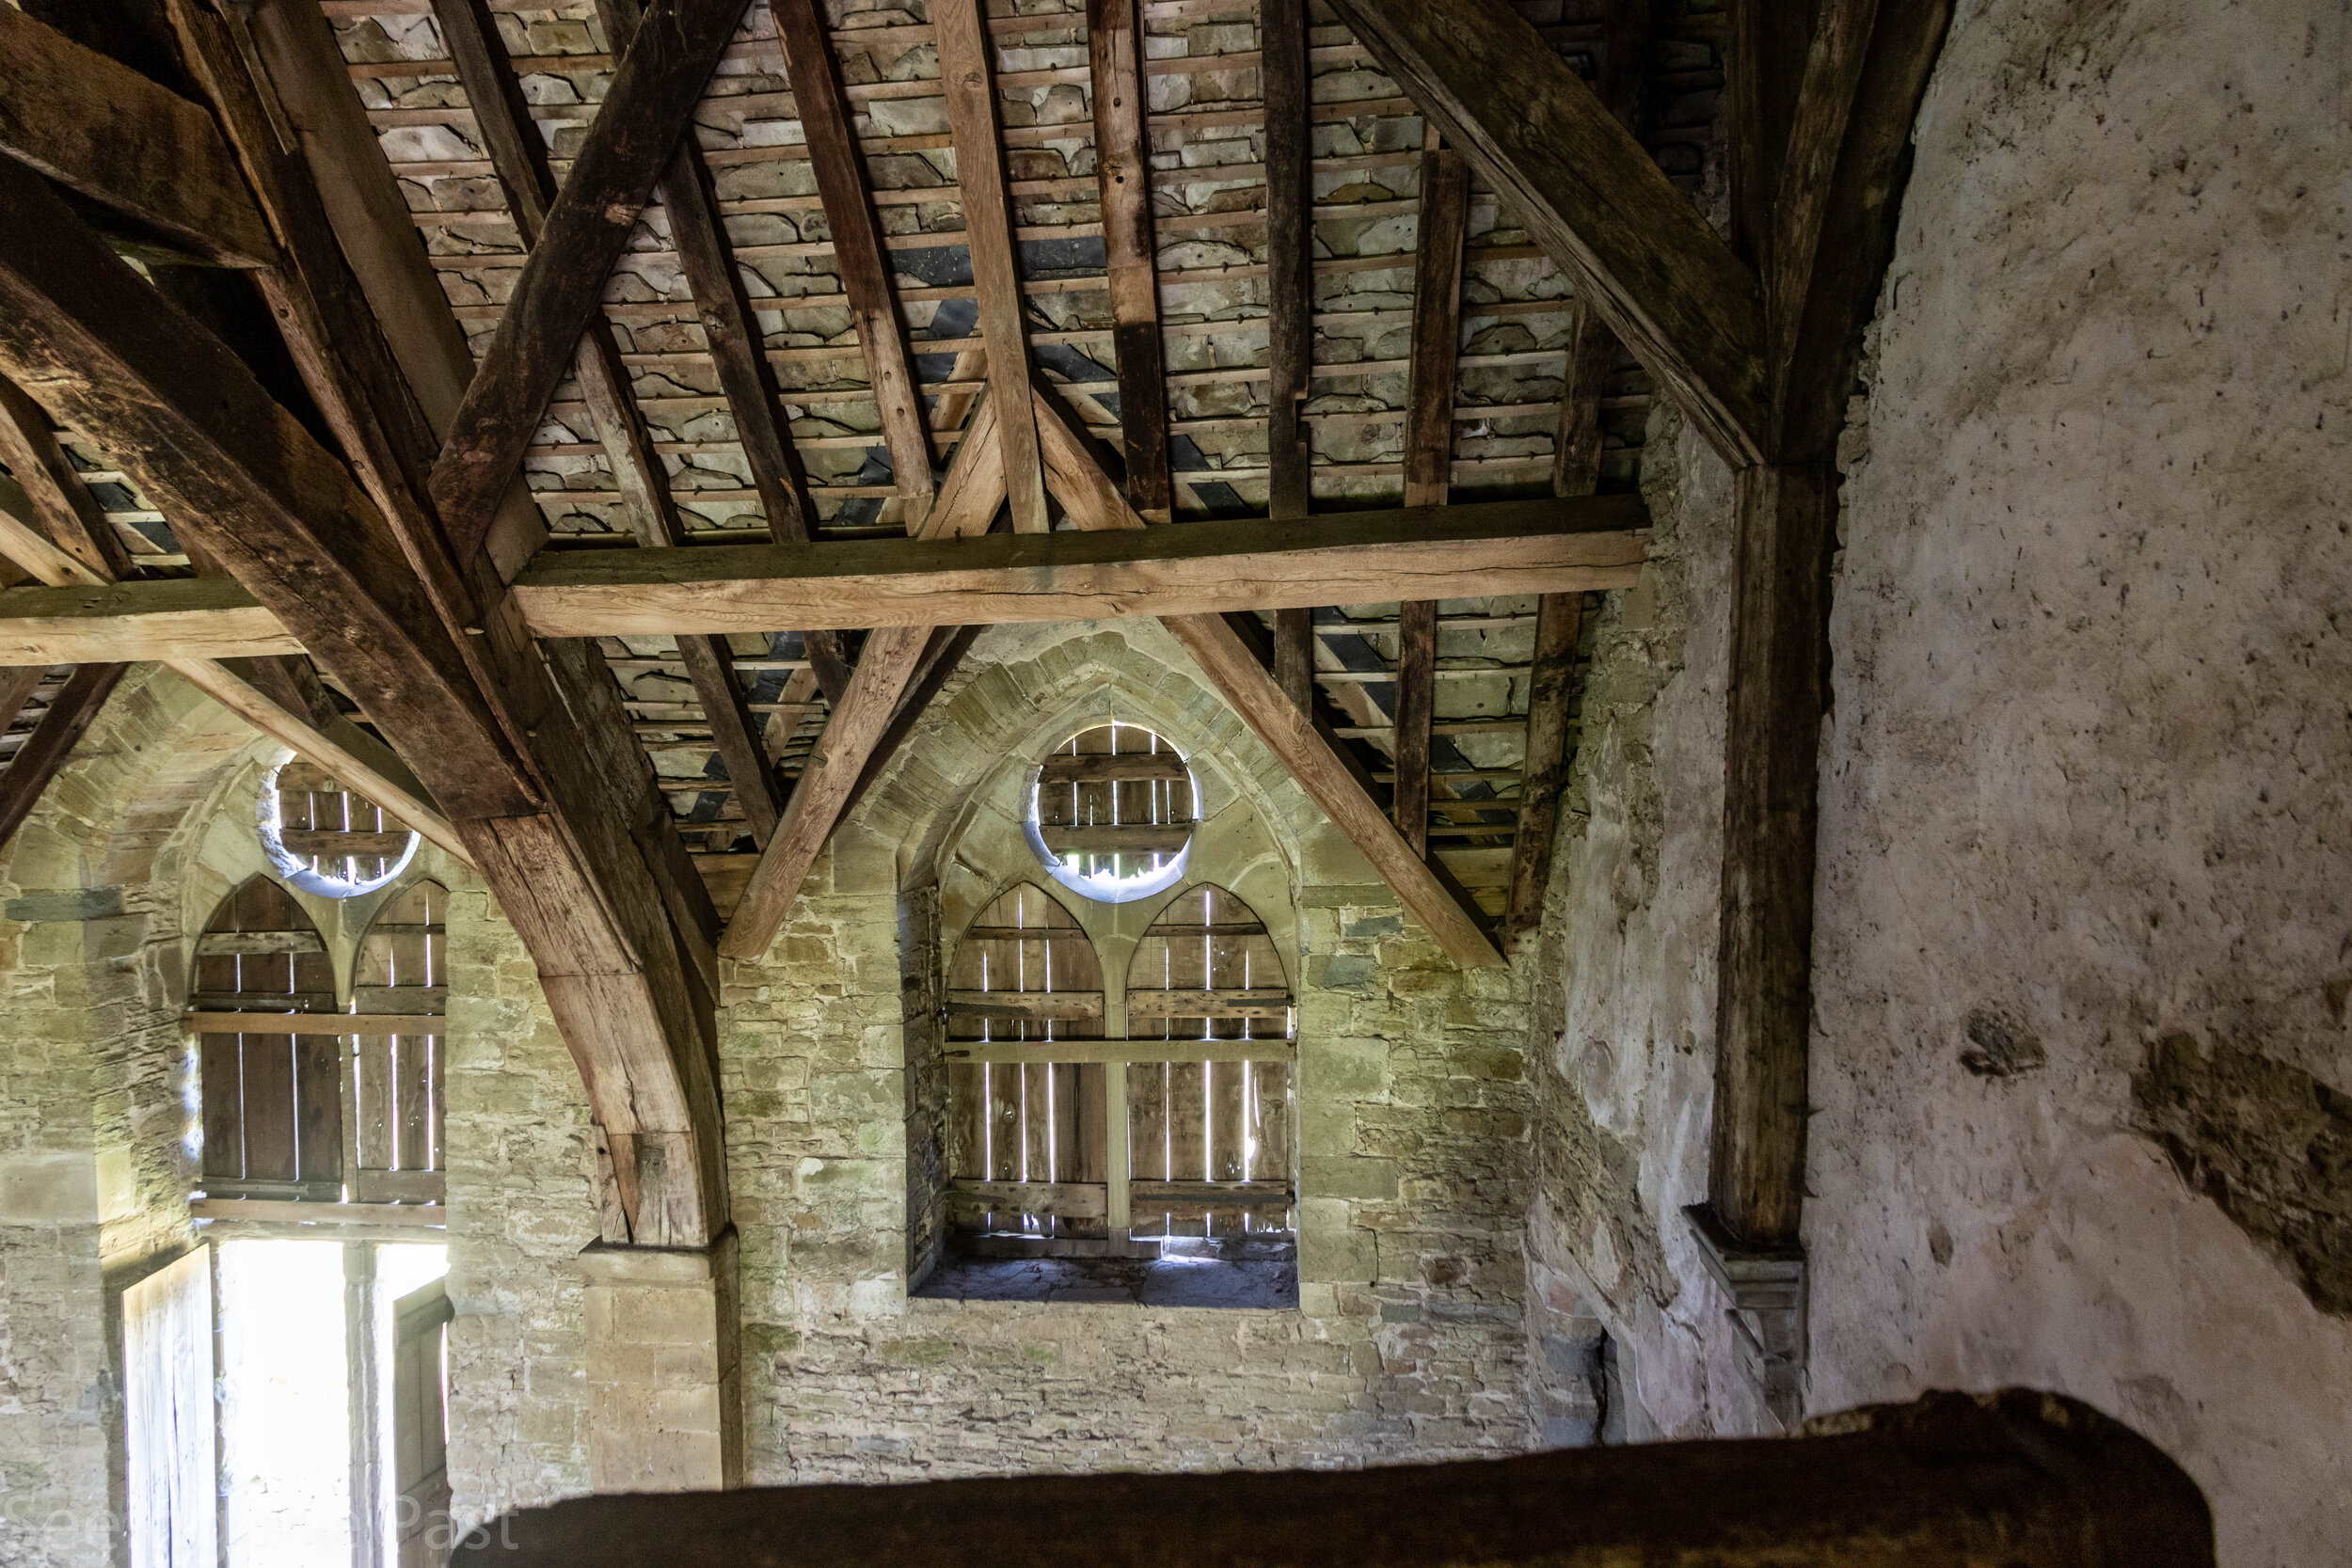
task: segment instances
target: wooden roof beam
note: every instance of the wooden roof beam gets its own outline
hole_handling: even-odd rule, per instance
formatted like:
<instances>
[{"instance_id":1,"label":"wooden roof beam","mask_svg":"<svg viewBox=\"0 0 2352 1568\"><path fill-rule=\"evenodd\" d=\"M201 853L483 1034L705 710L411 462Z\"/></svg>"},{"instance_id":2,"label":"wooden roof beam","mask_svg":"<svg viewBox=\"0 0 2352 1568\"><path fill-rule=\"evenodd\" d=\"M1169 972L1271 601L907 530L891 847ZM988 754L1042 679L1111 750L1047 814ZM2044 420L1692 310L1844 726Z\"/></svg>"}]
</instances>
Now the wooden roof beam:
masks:
<instances>
[{"instance_id":1,"label":"wooden roof beam","mask_svg":"<svg viewBox=\"0 0 2352 1568\"><path fill-rule=\"evenodd\" d=\"M1088 22L1098 184L1109 296L1115 321L1114 345L1128 495L1139 514L1154 523L1171 520L1173 500L1169 456L1164 340L1161 331L1152 205L1152 182L1139 0L1089 0Z\"/></svg>"},{"instance_id":2,"label":"wooden roof beam","mask_svg":"<svg viewBox=\"0 0 2352 1568\"><path fill-rule=\"evenodd\" d=\"M1307 0L1263 0L1261 14L1261 72L1264 103L1267 256L1265 288L1268 315L1268 515L1275 519L1305 518L1311 511L1312 436L1304 410L1312 376L1313 305L1309 65L1307 37Z\"/></svg>"},{"instance_id":3,"label":"wooden roof beam","mask_svg":"<svg viewBox=\"0 0 2352 1568\"><path fill-rule=\"evenodd\" d=\"M470 383L433 471L433 496L458 562L466 562L480 546L581 336L599 313L603 288L742 15L741 0L654 0L620 65L524 267L485 356Z\"/></svg>"},{"instance_id":4,"label":"wooden roof beam","mask_svg":"<svg viewBox=\"0 0 2352 1568\"><path fill-rule=\"evenodd\" d=\"M1568 64L1503 0L1332 0L1336 10L1375 59L1566 270L1591 290L1603 318L1733 467L1770 456L1763 311L1758 281Z\"/></svg>"},{"instance_id":5,"label":"wooden roof beam","mask_svg":"<svg viewBox=\"0 0 2352 1568\"><path fill-rule=\"evenodd\" d=\"M806 543L813 509L804 474L778 417L776 390L727 244L718 225L702 160L688 136L671 166L664 186L673 230L771 527L779 543ZM547 150L485 0L434 0L435 11L525 245L538 244L559 193ZM598 311L588 324L574 358L578 379L641 544L659 546L680 544L682 531L664 463L654 453L610 322ZM755 843L763 848L781 814L783 794L732 672L732 653L722 639L686 635L677 645L743 808ZM633 0L605 0L605 21L617 47L625 47L639 20Z\"/></svg>"},{"instance_id":6,"label":"wooden roof beam","mask_svg":"<svg viewBox=\"0 0 2352 1568\"><path fill-rule=\"evenodd\" d=\"M866 172L818 0L769 0L843 284L880 417L884 446L891 454L894 481L914 522L928 514L935 488L932 453L890 266L886 261Z\"/></svg>"},{"instance_id":7,"label":"wooden roof beam","mask_svg":"<svg viewBox=\"0 0 2352 1568\"><path fill-rule=\"evenodd\" d=\"M1032 404L1032 369L996 108L993 40L987 31L981 0L941 0L932 14L969 252L991 385L997 390L997 430L1013 527L1019 532L1044 532L1050 525Z\"/></svg>"},{"instance_id":8,"label":"wooden roof beam","mask_svg":"<svg viewBox=\"0 0 2352 1568\"><path fill-rule=\"evenodd\" d=\"M779 625L851 626L959 625L1233 612L1268 607L1597 590L1632 585L1645 553L1645 515L1638 496L1494 502L1322 516L1279 525L1249 518L1200 522L1140 538L993 534L958 541L849 541L807 546L752 546L568 551L552 554L516 578L510 595L530 633L546 638L752 631ZM151 657L178 638L219 655L278 652L292 645L286 612L222 581L178 581L67 590L25 588L0 591L0 664Z\"/></svg>"},{"instance_id":9,"label":"wooden roof beam","mask_svg":"<svg viewBox=\"0 0 2352 1568\"><path fill-rule=\"evenodd\" d=\"M206 110L125 66L73 40L10 6L0 5L0 150L170 243L224 264L247 268L270 264L277 252L271 232L245 184L236 162Z\"/></svg>"}]
</instances>

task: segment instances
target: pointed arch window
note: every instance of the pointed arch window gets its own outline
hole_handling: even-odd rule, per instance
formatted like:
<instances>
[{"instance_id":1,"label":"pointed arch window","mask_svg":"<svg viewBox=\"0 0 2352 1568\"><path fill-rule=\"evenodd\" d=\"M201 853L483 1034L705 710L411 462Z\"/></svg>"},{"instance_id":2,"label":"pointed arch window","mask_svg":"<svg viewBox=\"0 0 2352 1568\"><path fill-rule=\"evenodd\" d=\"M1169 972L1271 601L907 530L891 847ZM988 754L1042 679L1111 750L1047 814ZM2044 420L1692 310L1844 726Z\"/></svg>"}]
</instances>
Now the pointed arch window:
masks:
<instances>
[{"instance_id":1,"label":"pointed arch window","mask_svg":"<svg viewBox=\"0 0 2352 1568\"><path fill-rule=\"evenodd\" d=\"M1295 1005L1279 954L1262 919L1232 893L1203 883L1173 896L1146 929L1124 974L1105 976L1092 941L1070 910L1031 883L998 896L963 933L948 960L946 1054L949 1066L948 1224L977 1251L1154 1253L1168 1237L1288 1239L1294 1232Z\"/></svg>"},{"instance_id":2,"label":"pointed arch window","mask_svg":"<svg viewBox=\"0 0 2352 1568\"><path fill-rule=\"evenodd\" d=\"M1102 1039L1105 991L1094 944L1069 911L1039 887L1025 883L1009 890L985 909L959 942L948 970L950 1224L964 1231L1041 1240L1105 1238L1108 1143L1103 1062L1073 1058L1071 1043Z\"/></svg>"},{"instance_id":3,"label":"pointed arch window","mask_svg":"<svg viewBox=\"0 0 2352 1568\"><path fill-rule=\"evenodd\" d=\"M209 1196L335 1201L341 1196L342 1130L338 1037L295 1031L285 1014L330 1014L336 1010L335 975L323 939L285 887L258 875L222 900L198 942L191 1004L203 1016L199 1065L203 1134L202 1182ZM250 1024L232 1015L254 1014Z\"/></svg>"},{"instance_id":4,"label":"pointed arch window","mask_svg":"<svg viewBox=\"0 0 2352 1568\"><path fill-rule=\"evenodd\" d=\"M1261 918L1241 899L1219 886L1204 884L1184 890L1165 906L1138 944L1129 970L1124 995L1133 1058L1126 1070L1131 1178L1131 1236L1210 1236L1293 1231L1293 1063L1297 1012L1279 953ZM1146 1060L1146 1041L1155 1038L1168 1043L1168 1060Z\"/></svg>"}]
</instances>

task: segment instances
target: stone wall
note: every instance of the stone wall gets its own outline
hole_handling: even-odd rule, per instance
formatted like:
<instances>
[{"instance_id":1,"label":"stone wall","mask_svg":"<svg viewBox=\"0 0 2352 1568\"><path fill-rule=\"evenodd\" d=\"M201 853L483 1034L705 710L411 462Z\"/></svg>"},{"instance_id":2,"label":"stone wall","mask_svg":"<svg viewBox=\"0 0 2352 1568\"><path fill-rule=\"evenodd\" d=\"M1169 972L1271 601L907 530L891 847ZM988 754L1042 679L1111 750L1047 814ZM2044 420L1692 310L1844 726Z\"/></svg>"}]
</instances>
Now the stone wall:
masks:
<instances>
[{"instance_id":1,"label":"stone wall","mask_svg":"<svg viewBox=\"0 0 2352 1568\"><path fill-rule=\"evenodd\" d=\"M189 944L214 901L246 874L233 835L215 832L215 807L234 780L250 773L251 733L175 678L145 669L127 676L0 861L0 1559L32 1568L111 1563L121 1544L120 1291L189 1244L185 1200L194 1169L192 1058L178 1027Z\"/></svg>"},{"instance_id":2,"label":"stone wall","mask_svg":"<svg viewBox=\"0 0 2352 1568\"><path fill-rule=\"evenodd\" d=\"M1525 979L1518 969L1464 974L1444 958L1157 628L993 630L891 773L833 838L765 960L733 965L721 1002L721 1060L743 1307L744 1410L752 1481L882 1480L1027 1469L1325 1465L1514 1450L1528 1446L1521 1229L1529 1164ZM1204 768L1203 863L1260 910L1295 955L1301 1007L1302 1307L1288 1312L910 1300L938 1233L936 1144L946 1120L935 1010L936 946L1032 863L1012 827L1022 762L1112 711L1177 739ZM583 1164L586 1108L525 954L477 882L454 878L451 923L452 1472L459 1524L588 1487L586 1330L576 1256L596 1232Z\"/></svg>"},{"instance_id":3,"label":"stone wall","mask_svg":"<svg viewBox=\"0 0 2352 1568\"><path fill-rule=\"evenodd\" d=\"M1921 118L1899 238L1849 438L1833 638L1834 711L1824 732L1806 1237L1813 1273L1809 1410L1910 1397L1923 1387L2027 1383L2080 1396L2149 1433L2206 1487L2230 1565L2333 1561L2352 1524L2344 1410L2352 1405L2352 1339L2344 1278L2352 1091L2352 819L2344 784L2352 665L2340 615L2352 550L2336 488L2344 464L2345 11L2309 0L2211 8L2166 0L1963 3ZM1594 626L1586 734L1548 921L1538 1029L1541 1197L1530 1233L1538 1391L1550 1410L1591 1409L1594 1352L1610 1337L1635 1434L1757 1431L1767 1420L1731 1368L1718 1295L1683 1238L1678 1207L1703 1196L1710 1094L1727 525L1722 467L1682 436L1666 463L1657 423L1648 458L1662 560Z\"/></svg>"},{"instance_id":4,"label":"stone wall","mask_svg":"<svg viewBox=\"0 0 2352 1568\"><path fill-rule=\"evenodd\" d=\"M1537 1085L1537 1195L1529 1225L1530 1328L1536 1406L1561 1441L1590 1435L1607 1419L1634 1438L1772 1430L1732 1370L1723 1310L1679 1212L1706 1196L1722 834L1724 717L1728 641L1729 474L1669 407L1654 412L1642 467L1654 531L1650 564L1634 589L1608 594L1585 623L1581 737L1569 782L1535 961L1548 982L1537 988L1530 1055ZM1612 1411L1604 1358L1613 1356L1620 1391Z\"/></svg>"},{"instance_id":5,"label":"stone wall","mask_svg":"<svg viewBox=\"0 0 2352 1568\"><path fill-rule=\"evenodd\" d=\"M587 1162L590 1117L580 1076L549 1012L528 953L477 877L451 875L446 1099L450 1270L446 1287L455 1311L449 1338L452 1513L460 1532L510 1508L533 1505L589 1490L587 1336L583 1280L574 1261L599 1231Z\"/></svg>"}]
</instances>

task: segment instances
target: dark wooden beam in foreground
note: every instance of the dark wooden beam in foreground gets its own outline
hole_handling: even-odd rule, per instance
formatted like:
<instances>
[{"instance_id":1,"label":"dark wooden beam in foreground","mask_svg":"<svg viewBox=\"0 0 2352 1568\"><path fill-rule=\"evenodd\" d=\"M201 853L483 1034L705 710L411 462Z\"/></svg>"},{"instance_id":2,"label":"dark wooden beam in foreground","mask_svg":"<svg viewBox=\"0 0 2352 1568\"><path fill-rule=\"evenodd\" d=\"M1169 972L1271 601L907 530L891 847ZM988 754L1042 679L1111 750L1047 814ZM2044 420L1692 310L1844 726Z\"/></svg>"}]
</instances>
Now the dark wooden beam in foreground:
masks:
<instances>
[{"instance_id":1,"label":"dark wooden beam in foreground","mask_svg":"<svg viewBox=\"0 0 2352 1568\"><path fill-rule=\"evenodd\" d=\"M0 150L121 215L159 240L225 264L247 267L268 264L276 256L276 244L221 135L203 108L7 5L0 5Z\"/></svg>"},{"instance_id":2,"label":"dark wooden beam in foreground","mask_svg":"<svg viewBox=\"0 0 2352 1568\"><path fill-rule=\"evenodd\" d=\"M1578 74L1505 0L1332 0L1341 18L1452 146L1457 147L1549 253L1593 293L1602 316L1727 461L1737 467L1769 456L1763 312L1758 281Z\"/></svg>"},{"instance_id":3,"label":"dark wooden beam in foreground","mask_svg":"<svg viewBox=\"0 0 2352 1568\"><path fill-rule=\"evenodd\" d=\"M1870 1407L1838 1417L1834 1433L1779 1442L1712 1440L1563 1450L1507 1459L1327 1472L1075 1476L938 1481L900 1486L818 1485L700 1494L586 1497L512 1513L465 1537L451 1568L676 1568L724 1561L731 1568L1101 1568L1102 1564L1165 1563L1208 1568L1605 1568L1667 1562L1748 1568L2208 1568L2215 1561L2211 1514L2194 1481L2150 1442L2085 1405L2060 1396L2011 1389L1995 1395L1931 1394L1911 1404Z\"/></svg>"}]
</instances>

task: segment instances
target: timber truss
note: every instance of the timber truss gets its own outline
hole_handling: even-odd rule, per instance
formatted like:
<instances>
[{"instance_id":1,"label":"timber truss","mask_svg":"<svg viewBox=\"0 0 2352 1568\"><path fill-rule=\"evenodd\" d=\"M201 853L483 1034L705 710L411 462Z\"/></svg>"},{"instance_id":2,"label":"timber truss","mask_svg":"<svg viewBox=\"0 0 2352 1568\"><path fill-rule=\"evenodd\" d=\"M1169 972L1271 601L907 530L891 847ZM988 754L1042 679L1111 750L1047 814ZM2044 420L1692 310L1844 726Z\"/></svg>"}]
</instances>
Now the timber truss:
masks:
<instances>
[{"instance_id":1,"label":"timber truss","mask_svg":"<svg viewBox=\"0 0 2352 1568\"><path fill-rule=\"evenodd\" d=\"M1794 1221L1783 1167L1802 1123L1803 980L1832 450L1945 0L1701 8L1656 0L1091 0L1061 7L933 0L920 13L775 0L24 0L0 14L0 461L8 467L0 641L16 753L0 779L0 832L12 831L130 660L158 659L480 870L531 952L591 1097L610 1242L699 1245L726 1224L713 1019L721 959L765 952L833 829L991 623L1155 615L1456 961L1489 964L1538 914L1571 733L1580 594L1633 583L1648 541L1635 460L1649 397L1669 396L1741 476L1724 977L1731 1095L1717 1110L1725 1222L1762 1240ZM1693 203L1729 62L1729 240Z\"/></svg>"}]
</instances>

